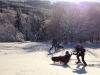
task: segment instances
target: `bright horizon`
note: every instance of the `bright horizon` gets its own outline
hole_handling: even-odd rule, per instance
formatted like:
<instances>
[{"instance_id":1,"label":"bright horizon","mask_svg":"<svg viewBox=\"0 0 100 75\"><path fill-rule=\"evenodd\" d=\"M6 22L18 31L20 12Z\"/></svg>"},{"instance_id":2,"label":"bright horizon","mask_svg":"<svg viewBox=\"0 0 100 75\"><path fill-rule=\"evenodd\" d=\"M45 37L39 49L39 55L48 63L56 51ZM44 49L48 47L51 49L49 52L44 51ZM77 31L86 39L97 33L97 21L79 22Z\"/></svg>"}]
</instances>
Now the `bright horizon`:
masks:
<instances>
[{"instance_id":1,"label":"bright horizon","mask_svg":"<svg viewBox=\"0 0 100 75\"><path fill-rule=\"evenodd\" d=\"M49 1L53 2L62 1L60 2L64 1L73 2L80 2L84 1L93 2L100 2L100 0L50 0Z\"/></svg>"}]
</instances>

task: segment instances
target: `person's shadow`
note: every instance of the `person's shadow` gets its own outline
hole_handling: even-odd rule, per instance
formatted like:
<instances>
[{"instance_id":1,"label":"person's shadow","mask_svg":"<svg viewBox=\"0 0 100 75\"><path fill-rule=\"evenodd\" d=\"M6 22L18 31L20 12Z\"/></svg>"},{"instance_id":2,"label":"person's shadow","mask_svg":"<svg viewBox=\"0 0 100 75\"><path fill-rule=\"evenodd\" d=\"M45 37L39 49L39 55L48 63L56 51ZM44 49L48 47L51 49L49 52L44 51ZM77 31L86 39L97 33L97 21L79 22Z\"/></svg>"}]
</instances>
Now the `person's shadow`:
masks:
<instances>
[{"instance_id":1,"label":"person's shadow","mask_svg":"<svg viewBox=\"0 0 100 75\"><path fill-rule=\"evenodd\" d=\"M74 69L74 71L73 71L74 73L78 73L78 74L86 74L88 72L85 70L85 67L83 66L81 67L81 65L78 65L76 68L76 69ZM81 67L81 68L80 67Z\"/></svg>"}]
</instances>

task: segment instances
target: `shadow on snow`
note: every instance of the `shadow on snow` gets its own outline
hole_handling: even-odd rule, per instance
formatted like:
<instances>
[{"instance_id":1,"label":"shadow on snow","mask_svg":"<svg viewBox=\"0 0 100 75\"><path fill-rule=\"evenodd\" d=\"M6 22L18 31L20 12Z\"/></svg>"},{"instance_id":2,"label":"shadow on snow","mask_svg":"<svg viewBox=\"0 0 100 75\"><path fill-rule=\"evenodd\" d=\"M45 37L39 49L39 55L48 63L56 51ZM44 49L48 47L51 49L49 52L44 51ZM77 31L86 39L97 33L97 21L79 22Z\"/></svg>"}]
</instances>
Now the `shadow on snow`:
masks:
<instances>
[{"instance_id":1,"label":"shadow on snow","mask_svg":"<svg viewBox=\"0 0 100 75\"><path fill-rule=\"evenodd\" d=\"M49 49L49 45L47 43L43 42L44 43L39 43L33 44L35 43L29 44L23 47L23 50L27 51L25 52L30 52L43 51L48 51Z\"/></svg>"},{"instance_id":2,"label":"shadow on snow","mask_svg":"<svg viewBox=\"0 0 100 75\"><path fill-rule=\"evenodd\" d=\"M75 70L71 72L75 73L80 74L86 74L87 72L85 69L85 67L83 65L80 69L80 65L77 65L76 69L72 69Z\"/></svg>"},{"instance_id":3,"label":"shadow on snow","mask_svg":"<svg viewBox=\"0 0 100 75\"><path fill-rule=\"evenodd\" d=\"M60 66L64 68L69 68L71 67L67 64L68 65L60 64L51 64L49 65L56 66Z\"/></svg>"}]
</instances>

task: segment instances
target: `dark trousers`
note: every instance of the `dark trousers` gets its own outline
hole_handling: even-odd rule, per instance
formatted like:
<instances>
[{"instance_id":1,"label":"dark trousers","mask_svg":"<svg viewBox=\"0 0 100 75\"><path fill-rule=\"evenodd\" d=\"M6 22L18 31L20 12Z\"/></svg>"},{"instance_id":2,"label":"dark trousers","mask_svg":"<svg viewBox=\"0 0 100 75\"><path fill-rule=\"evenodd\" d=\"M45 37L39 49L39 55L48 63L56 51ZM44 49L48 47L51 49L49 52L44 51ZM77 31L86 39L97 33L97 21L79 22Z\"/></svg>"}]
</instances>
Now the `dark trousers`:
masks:
<instances>
[{"instance_id":1,"label":"dark trousers","mask_svg":"<svg viewBox=\"0 0 100 75\"><path fill-rule=\"evenodd\" d=\"M80 61L80 58L79 57L81 56L82 62L85 64L83 65L87 65L84 59L85 55L81 55L77 55L77 60Z\"/></svg>"},{"instance_id":2,"label":"dark trousers","mask_svg":"<svg viewBox=\"0 0 100 75\"><path fill-rule=\"evenodd\" d=\"M56 52L57 49L56 44L52 44L52 46L49 51L50 52L51 51L54 46Z\"/></svg>"}]
</instances>

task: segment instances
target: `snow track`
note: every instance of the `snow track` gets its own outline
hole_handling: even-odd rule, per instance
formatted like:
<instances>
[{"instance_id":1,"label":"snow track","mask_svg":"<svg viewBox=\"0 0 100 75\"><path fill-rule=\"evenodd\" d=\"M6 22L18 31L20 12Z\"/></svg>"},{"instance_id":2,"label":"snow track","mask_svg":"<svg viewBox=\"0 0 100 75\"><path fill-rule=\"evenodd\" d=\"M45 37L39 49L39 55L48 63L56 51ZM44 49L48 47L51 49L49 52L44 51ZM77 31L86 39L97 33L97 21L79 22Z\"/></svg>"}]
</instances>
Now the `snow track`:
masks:
<instances>
[{"instance_id":1,"label":"snow track","mask_svg":"<svg viewBox=\"0 0 100 75\"><path fill-rule=\"evenodd\" d=\"M70 62L65 66L58 63L57 64L53 64L52 60L51 62L51 58L52 56L51 55L47 55L48 53L49 48L50 50L51 45L48 43L44 42L38 43L40 42L30 42L20 43L16 42L14 43L0 43L0 75L100 75L99 72L100 74L100 48L95 48L95 49L90 46L88 47L90 48L86 48L87 51L86 52L85 59L87 63L90 66L85 67L81 65L77 65L75 64L76 58L76 56L74 55L72 55ZM57 56L64 55L64 52L67 50L71 52L73 48L66 48L65 51L60 51L56 53L53 54L53 56Z\"/></svg>"}]
</instances>

